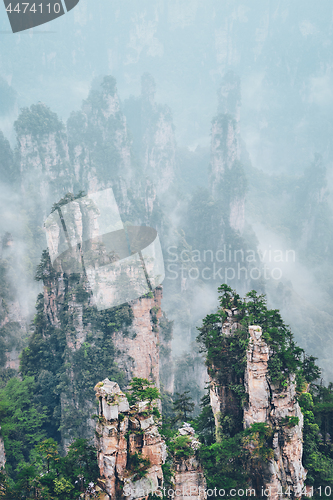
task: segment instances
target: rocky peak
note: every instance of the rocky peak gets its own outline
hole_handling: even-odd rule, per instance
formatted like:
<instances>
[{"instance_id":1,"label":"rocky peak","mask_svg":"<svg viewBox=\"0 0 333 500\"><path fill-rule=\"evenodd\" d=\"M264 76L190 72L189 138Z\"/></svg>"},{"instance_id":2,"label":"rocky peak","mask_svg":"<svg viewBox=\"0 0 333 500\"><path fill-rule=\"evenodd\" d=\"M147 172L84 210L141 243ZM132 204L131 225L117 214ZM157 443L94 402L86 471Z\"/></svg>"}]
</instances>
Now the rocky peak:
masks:
<instances>
[{"instance_id":1,"label":"rocky peak","mask_svg":"<svg viewBox=\"0 0 333 500\"><path fill-rule=\"evenodd\" d=\"M272 442L273 455L264 468L263 473L265 480L265 487L270 489L272 500L280 498L279 492L285 492L290 487L293 498L300 497L306 475L302 462L303 445L302 440L303 416L296 398L296 388L295 375L290 375L285 387L274 387L270 380L268 372L268 362L270 354L269 346L262 337L262 329L258 326L249 326L250 340L247 352L247 365L245 373L245 386L249 397L248 404L244 410L244 427L248 428L252 423L266 423L272 430L273 435Z\"/></svg>"},{"instance_id":2,"label":"rocky peak","mask_svg":"<svg viewBox=\"0 0 333 500\"><path fill-rule=\"evenodd\" d=\"M246 447L251 457L248 465L253 487L257 490L261 487L265 489L270 488L270 500L276 500L281 497L281 491L291 491L291 498L298 498L304 486L306 474L302 464L303 447L302 442L303 417L296 396L296 388L295 375L291 374L287 378L287 382L275 387L270 378L268 361L271 353L269 345L264 340L261 327L252 324L249 328L249 342L246 354L246 362L244 378L240 379L234 374L221 372L213 367L210 371L210 399L216 425L218 439L223 439L223 434L231 428L224 424L230 416L234 422L243 423L244 429L249 431L252 437L247 440ZM262 460L258 459L258 448L260 440L257 427L262 423L270 437L268 442L264 444L269 459ZM230 309L222 328L225 335L232 336L237 326L237 312ZM235 395L235 388L240 389L243 383L247 397L242 399L242 405Z\"/></svg>"},{"instance_id":3,"label":"rocky peak","mask_svg":"<svg viewBox=\"0 0 333 500\"><path fill-rule=\"evenodd\" d=\"M158 324L162 314L161 308L162 292L162 287L158 286L153 292L130 303L133 314L133 319L131 327L131 335L125 338L120 331L113 334L113 341L115 346L121 353L118 360L118 364L126 372L128 379L135 377L144 378L153 382L158 387L160 386L159 365L159 328Z\"/></svg>"},{"instance_id":4,"label":"rocky peak","mask_svg":"<svg viewBox=\"0 0 333 500\"><path fill-rule=\"evenodd\" d=\"M153 77L148 73L144 73L141 79L141 95L137 98L131 98L123 104L128 124L133 136L133 146L142 166L145 176L152 181L156 189L157 195L160 195L166 192L172 184L175 175L176 155L176 144L174 128L171 111L168 106L156 103L155 98L156 85Z\"/></svg>"},{"instance_id":5,"label":"rocky peak","mask_svg":"<svg viewBox=\"0 0 333 500\"><path fill-rule=\"evenodd\" d=\"M231 71L225 74L217 93L218 95L218 113L231 115L235 119L236 123L239 127L240 118L241 96L241 89L240 80L239 76Z\"/></svg>"},{"instance_id":6,"label":"rocky peak","mask_svg":"<svg viewBox=\"0 0 333 500\"><path fill-rule=\"evenodd\" d=\"M96 385L95 389L99 404L99 413L96 428L96 443L98 455L98 462L101 476L99 482L100 498L105 499L125 498L129 500L145 497L154 491L160 492L159 488L163 488L163 478L162 465L166 458L166 446L158 431L158 415L151 404L147 401L142 401L130 407L126 396L115 382L106 379Z\"/></svg>"},{"instance_id":7,"label":"rocky peak","mask_svg":"<svg viewBox=\"0 0 333 500\"><path fill-rule=\"evenodd\" d=\"M206 498L206 483L202 466L198 458L198 454L197 452L201 444L195 435L195 431L189 424L184 422L183 426L178 431L178 437L182 436L187 437L188 456L179 456L175 455L173 460L174 478L174 490L180 500L192 500L197 499L202 500ZM177 436L174 440L177 441Z\"/></svg>"},{"instance_id":8,"label":"rocky peak","mask_svg":"<svg viewBox=\"0 0 333 500\"><path fill-rule=\"evenodd\" d=\"M227 73L223 80L218 93L218 113L212 122L211 154L210 171L210 186L212 195L216 200L220 200L220 204L229 217L229 223L232 229L242 232L245 218L244 212L245 208L244 196L245 192L245 182L240 161L240 81L238 77L232 73Z\"/></svg>"},{"instance_id":9,"label":"rocky peak","mask_svg":"<svg viewBox=\"0 0 333 500\"><path fill-rule=\"evenodd\" d=\"M4 444L3 438L2 438L1 434L0 435L0 470L5 466L6 460ZM1 433L1 426L0 428L0 433Z\"/></svg>"},{"instance_id":10,"label":"rocky peak","mask_svg":"<svg viewBox=\"0 0 333 500\"><path fill-rule=\"evenodd\" d=\"M38 203L41 217L46 217L46 213L55 201L72 189L72 183L70 178L71 170L69 157L67 137L64 125L52 111L45 104L39 103L28 108L24 108L14 125L17 136L17 155L20 173L21 186L22 194L35 199ZM40 218L38 222L40 226L42 222Z\"/></svg>"},{"instance_id":11,"label":"rocky peak","mask_svg":"<svg viewBox=\"0 0 333 500\"><path fill-rule=\"evenodd\" d=\"M143 103L149 103L150 106L153 106L154 104L156 89L156 84L154 79L151 74L147 73L144 73L141 78L141 95Z\"/></svg>"}]
</instances>

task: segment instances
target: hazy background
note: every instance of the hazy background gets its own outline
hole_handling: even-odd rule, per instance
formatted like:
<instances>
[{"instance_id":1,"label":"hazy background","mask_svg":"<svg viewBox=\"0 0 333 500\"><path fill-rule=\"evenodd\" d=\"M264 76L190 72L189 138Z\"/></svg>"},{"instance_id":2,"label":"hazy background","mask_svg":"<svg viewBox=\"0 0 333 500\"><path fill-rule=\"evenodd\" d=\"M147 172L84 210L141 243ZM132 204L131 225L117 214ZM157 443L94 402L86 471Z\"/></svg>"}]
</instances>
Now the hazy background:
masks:
<instances>
[{"instance_id":1,"label":"hazy background","mask_svg":"<svg viewBox=\"0 0 333 500\"><path fill-rule=\"evenodd\" d=\"M79 108L82 99L86 97L93 77L110 73L117 79L119 92L122 99L139 92L142 72L151 72L157 84L157 100L168 104L173 112L178 143L192 148L199 144L208 146L210 122L216 108L216 90L222 75L231 68L242 78L242 104L241 119L242 135L253 163L258 167L270 172L283 171L299 171L315 152L321 152L328 161L332 161L332 148L331 144L333 95L332 86L332 3L328 0L319 2L294 0L251 0L247 2L222 0L118 0L80 1L75 9L55 21L13 36L4 8L0 11L1 33L1 75L17 92L17 109L37 101L45 102L65 120L71 110Z\"/></svg>"},{"instance_id":2,"label":"hazy background","mask_svg":"<svg viewBox=\"0 0 333 500\"><path fill-rule=\"evenodd\" d=\"M231 70L240 77L242 98L240 124L243 147L243 162L249 182L246 217L262 249L270 247L281 249L295 248L298 263L283 267L282 289L277 289L277 283L269 284L267 290L272 305L281 309L310 354L316 342L314 332L323 340L332 323L333 277L330 252L332 196L330 190L332 184L333 82L332 78L333 56L333 6L331 0L271 0L139 0L80 0L79 4L68 14L50 23L19 34L12 35L4 7L0 9L0 41L1 45L0 74L3 80L0 87L0 127L14 148L16 139L12 126L21 108L40 101L48 105L65 122L72 111L79 109L93 82L103 75L111 74L116 78L118 91L121 101L140 94L141 75L148 71L156 81L156 101L168 105L172 112L177 145L190 155L200 145L202 149L194 171L191 187L183 186L185 194L206 182L208 169L211 121L217 110L217 90L225 73ZM321 189L325 189L325 208L327 217L323 223L324 231L317 233L318 219L310 208L314 206L314 181L317 177L314 159L319 153L324 171ZM210 288L201 287L191 305L195 313L194 323L214 307L216 295ZM295 235L298 224L304 226L311 218L313 234L300 245ZM194 328L187 338L182 334L186 344L196 336ZM172 217L175 227L182 216L176 212ZM303 174L314 164L311 175ZM322 236L327 247L320 249ZM313 200L307 213L307 200ZM175 332L182 329L176 321ZM328 361L332 353L328 352L324 354ZM307 244L315 239L317 246ZM172 300L169 307L172 320Z\"/></svg>"}]
</instances>

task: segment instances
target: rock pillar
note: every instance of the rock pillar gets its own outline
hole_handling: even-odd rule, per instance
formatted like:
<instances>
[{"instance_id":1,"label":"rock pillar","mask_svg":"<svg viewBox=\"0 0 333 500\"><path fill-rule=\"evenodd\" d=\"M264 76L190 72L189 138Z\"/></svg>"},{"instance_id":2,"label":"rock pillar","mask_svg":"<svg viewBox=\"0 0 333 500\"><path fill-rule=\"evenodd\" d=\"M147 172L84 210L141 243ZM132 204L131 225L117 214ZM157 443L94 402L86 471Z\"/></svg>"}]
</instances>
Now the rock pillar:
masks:
<instances>
[{"instance_id":1,"label":"rock pillar","mask_svg":"<svg viewBox=\"0 0 333 500\"><path fill-rule=\"evenodd\" d=\"M145 497L154 492L160 496L163 483L162 465L166 458L166 446L158 431L157 422L157 417L153 414L153 410L148 401L141 402L130 407L126 397L117 384L106 379L96 385L95 389L99 404L99 412L96 430L96 441L100 474L99 486L101 490L100 495L103 499L126 499L130 500Z\"/></svg>"}]
</instances>

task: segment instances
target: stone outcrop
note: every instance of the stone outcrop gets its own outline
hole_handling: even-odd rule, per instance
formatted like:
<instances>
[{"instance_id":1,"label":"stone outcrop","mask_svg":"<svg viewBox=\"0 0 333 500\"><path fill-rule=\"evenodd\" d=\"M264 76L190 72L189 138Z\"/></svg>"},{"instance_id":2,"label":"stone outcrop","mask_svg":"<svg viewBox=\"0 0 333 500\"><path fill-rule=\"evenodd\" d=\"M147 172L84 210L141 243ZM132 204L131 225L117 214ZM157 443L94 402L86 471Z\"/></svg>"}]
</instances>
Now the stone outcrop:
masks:
<instances>
[{"instance_id":1,"label":"stone outcrop","mask_svg":"<svg viewBox=\"0 0 333 500\"><path fill-rule=\"evenodd\" d=\"M1 435L1 426L0 428L0 470L5 466L6 460L4 444L3 439Z\"/></svg>"},{"instance_id":2,"label":"stone outcrop","mask_svg":"<svg viewBox=\"0 0 333 500\"><path fill-rule=\"evenodd\" d=\"M209 385L210 389L210 401L215 421L216 433L217 440L219 436L221 421L226 414L232 414L234 419L237 420L241 417L240 412L239 404L230 386L236 384L244 382L233 375L231 370L225 370L223 374L219 373L214 366L210 366L209 369L210 381ZM233 307L233 308L225 310L227 317L222 326L222 333L228 336L232 335L240 326L237 307Z\"/></svg>"},{"instance_id":3,"label":"stone outcrop","mask_svg":"<svg viewBox=\"0 0 333 500\"><path fill-rule=\"evenodd\" d=\"M101 333L93 330L91 322L84 319L95 301L90 284L82 271L79 280L70 279L65 267L69 259L54 260L56 269L50 267L50 262L43 273L44 291L44 313L50 326L65 332L67 349L66 350L68 383L65 392L61 394L61 409L62 419L66 418L69 410L79 412L83 427L80 433L88 437L93 433L94 424L89 415L93 414L92 402L79 400L77 387L81 383L71 366L80 349L85 349L87 337L97 336ZM159 388L159 329L158 325L161 314L162 286L158 286L153 292L128 303L132 320L131 325L126 331L123 327L110 333L113 343L117 365L125 374L124 384L134 377L147 378ZM85 198L80 198L71 202L71 224L67 224L67 235L80 246L83 256L94 254L96 261L94 269L108 263L108 254L104 249L102 240L98 242L98 212L88 206ZM56 216L48 222L47 230L49 245L55 257L60 252L64 241L60 217ZM127 245L119 245L119 252L127 251ZM62 440L65 447L71 442L67 438ZM74 261L80 266L81 259ZM85 270L88 275L89 270L86 265ZM107 282L105 287L112 288ZM69 423L64 427L68 430ZM69 220L69 213L65 215ZM113 306L111 301L109 307Z\"/></svg>"},{"instance_id":4,"label":"stone outcrop","mask_svg":"<svg viewBox=\"0 0 333 500\"><path fill-rule=\"evenodd\" d=\"M158 388L160 384L159 369L159 330L158 323L162 313L161 312L162 286L156 288L153 292L130 303L133 314L133 319L131 327L131 335L125 338L120 331L113 334L113 341L116 348L122 353L119 358L118 365L125 370L129 379L136 377L148 379L153 382Z\"/></svg>"},{"instance_id":5,"label":"stone outcrop","mask_svg":"<svg viewBox=\"0 0 333 500\"><path fill-rule=\"evenodd\" d=\"M265 487L271 489L271 500L281 498L281 488L284 493L290 487L294 497L298 497L303 488L306 474L302 464L302 454L303 450L302 441L303 416L296 398L296 390L295 375L290 376L286 387L282 388L273 387L268 375L268 362L271 350L262 337L262 329L258 326L249 326L250 340L247 355L247 366L245 374L245 384L249 399L248 404L244 410L244 427L248 428L251 424L260 422L268 424L273 430L272 448L274 456L267 463L267 467L263 472L266 481ZM296 425L288 425L288 420L294 417Z\"/></svg>"},{"instance_id":6,"label":"stone outcrop","mask_svg":"<svg viewBox=\"0 0 333 500\"><path fill-rule=\"evenodd\" d=\"M18 371L19 367L19 355L24 342L27 332L26 324L24 320L24 307L15 298L18 292L16 288L18 279L16 273L23 282L18 260L16 245L19 246L10 233L6 232L4 235L0 235L0 271L1 275L0 292L0 369L9 369ZM26 314L27 307L25 309Z\"/></svg>"},{"instance_id":7,"label":"stone outcrop","mask_svg":"<svg viewBox=\"0 0 333 500\"><path fill-rule=\"evenodd\" d=\"M184 423L182 428L179 429L178 434L179 436L188 436L189 446L194 453L188 458L174 459L174 489L176 497L180 500L205 500L206 484L202 466L198 460L197 451L200 447L200 443L196 437L194 429L188 424Z\"/></svg>"},{"instance_id":8,"label":"stone outcrop","mask_svg":"<svg viewBox=\"0 0 333 500\"><path fill-rule=\"evenodd\" d=\"M255 439L250 438L246 446L250 453L251 458L248 465L252 481L252 486L257 492L262 487L270 490L269 499L274 500L284 498L280 491L291 491L291 498L298 498L304 486L306 474L302 464L303 447L302 442L303 416L296 398L296 388L295 375L291 374L287 380L287 384L278 387L273 385L270 379L268 368L268 363L271 352L270 348L262 337L262 329L258 326L249 326L249 343L247 351L247 361L243 380L238 380L230 374L224 372L232 371L228 367L221 373L210 366L210 399L216 425L218 440L221 432L228 432L230 427L224 428L224 415L231 416L233 421L243 425L244 429L250 429L252 424L265 423L271 433L270 445L265 444L266 448L270 448L270 458L261 461L257 459ZM237 308L230 310L226 309L228 316L222 326L222 330L225 335L231 336L235 330L240 327L237 316ZM247 402L243 402L243 409L235 396L232 386L243 383L248 397ZM242 429L239 425L238 432Z\"/></svg>"},{"instance_id":9,"label":"stone outcrop","mask_svg":"<svg viewBox=\"0 0 333 500\"><path fill-rule=\"evenodd\" d=\"M98 462L101 476L98 483L101 490L100 498L105 499L126 498L130 500L136 498L142 498L155 491L159 492L163 485L162 465L166 458L166 446L158 431L157 418L153 413L153 409L147 400L130 407L127 398L116 383L106 379L96 385L95 389L99 404L99 411L98 422L96 426L96 443L98 455Z\"/></svg>"},{"instance_id":10,"label":"stone outcrop","mask_svg":"<svg viewBox=\"0 0 333 500\"><path fill-rule=\"evenodd\" d=\"M135 99L130 99L125 106L125 115L127 113L127 118L134 137L134 149L141 161L145 174L153 183L156 188L157 195L165 193L171 185L175 177L176 163L176 144L174 128L171 111L168 106L157 104L155 100L156 85L154 79L149 73L144 73L141 79L141 94L139 98Z\"/></svg>"},{"instance_id":11,"label":"stone outcrop","mask_svg":"<svg viewBox=\"0 0 333 500\"><path fill-rule=\"evenodd\" d=\"M225 76L219 89L218 94L218 113L212 122L211 156L210 171L210 187L212 195L216 200L220 200L221 207L228 216L228 222L231 228L242 233L244 227L245 219L245 185L242 176L242 167L240 163L241 150L240 145L240 104L241 100L240 89L240 79L230 71ZM237 185L232 186L234 177L238 180Z\"/></svg>"},{"instance_id":12,"label":"stone outcrop","mask_svg":"<svg viewBox=\"0 0 333 500\"><path fill-rule=\"evenodd\" d=\"M72 190L71 173L71 168L69 160L68 141L64 125L58 118L56 114L50 111L48 107L40 102L29 109L25 107L15 124L17 135L17 151L20 173L22 197L28 197L34 200L39 225L41 225L52 205L67 192Z\"/></svg>"}]
</instances>

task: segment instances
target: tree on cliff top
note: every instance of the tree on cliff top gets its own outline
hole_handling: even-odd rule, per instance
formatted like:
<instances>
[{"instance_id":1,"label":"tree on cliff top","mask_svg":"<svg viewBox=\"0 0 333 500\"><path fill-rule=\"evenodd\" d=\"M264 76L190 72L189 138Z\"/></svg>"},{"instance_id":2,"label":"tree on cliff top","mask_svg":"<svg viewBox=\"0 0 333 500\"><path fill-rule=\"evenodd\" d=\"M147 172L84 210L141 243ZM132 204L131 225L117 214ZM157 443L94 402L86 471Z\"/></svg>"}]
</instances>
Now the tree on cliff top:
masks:
<instances>
[{"instance_id":1,"label":"tree on cliff top","mask_svg":"<svg viewBox=\"0 0 333 500\"><path fill-rule=\"evenodd\" d=\"M248 325L258 325L262 327L264 339L271 349L268 367L271 380L274 384L286 384L290 374L296 373L299 390L304 386L305 382L310 383L319 378L320 370L315 364L315 358L306 356L303 349L295 343L293 335L288 326L284 323L278 310L274 309L268 309L265 295L259 294L254 290L246 294L245 299L241 299L239 295L224 283L218 288L220 307L215 314L208 315L204 318L202 327L198 328L199 332L197 339L201 347L201 351L206 353L206 363L209 368L218 371L231 364L239 376L243 376L246 363L246 351L249 339ZM242 326L231 336L226 336L222 330L222 325L228 317L228 309L237 308L237 322Z\"/></svg>"},{"instance_id":2,"label":"tree on cliff top","mask_svg":"<svg viewBox=\"0 0 333 500\"><path fill-rule=\"evenodd\" d=\"M206 355L206 364L212 377L234 395L233 404L229 401L225 412L220 418L219 442L201 447L200 454L205 473L208 488L246 487L250 480L249 457L246 448L246 441L257 443L257 455L260 460L268 460L271 454L272 429L261 423L253 424L244 432L242 406L245 401L244 372L246 365L246 352L249 340L248 325L261 325L263 332L262 336L270 348L270 358L268 363L269 375L273 383L283 389L290 381L289 374L296 373L299 403L304 417L303 440L304 444L303 457L303 464L307 470L307 484L314 487L314 499L320 498L318 487L322 488L327 498L333 498L331 487L333 476L333 449L330 437L333 431L333 386L326 387L313 383L320 377L320 368L315 364L316 358L307 355L294 341L291 331L284 323L278 310L268 310L265 296L252 291L243 299L227 285L223 284L219 289L219 300L220 306L215 314L206 315L197 338L202 350ZM230 335L223 334L222 325L230 315L231 310L237 311L236 317L239 328ZM310 382L310 393L305 391ZM207 398L205 411L210 406ZM289 418L288 425L295 425ZM205 434L199 437L205 442ZM237 421L238 414L242 417Z\"/></svg>"},{"instance_id":3,"label":"tree on cliff top","mask_svg":"<svg viewBox=\"0 0 333 500\"><path fill-rule=\"evenodd\" d=\"M155 387L153 383L144 378L133 377L129 385L131 389L129 394L126 395L131 406L141 401L149 401L149 405L151 405L152 401L161 398L159 390Z\"/></svg>"}]
</instances>

